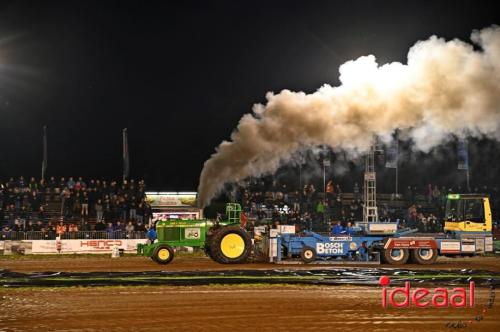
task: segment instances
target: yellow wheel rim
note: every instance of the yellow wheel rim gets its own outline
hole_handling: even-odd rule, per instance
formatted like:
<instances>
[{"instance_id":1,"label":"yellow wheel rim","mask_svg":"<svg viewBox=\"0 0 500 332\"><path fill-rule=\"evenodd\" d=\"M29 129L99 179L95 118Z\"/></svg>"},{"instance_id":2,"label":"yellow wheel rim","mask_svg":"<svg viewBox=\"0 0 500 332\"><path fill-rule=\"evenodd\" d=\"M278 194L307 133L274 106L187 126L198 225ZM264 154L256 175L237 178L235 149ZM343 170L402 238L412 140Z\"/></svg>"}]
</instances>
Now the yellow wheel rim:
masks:
<instances>
[{"instance_id":1,"label":"yellow wheel rim","mask_svg":"<svg viewBox=\"0 0 500 332\"><path fill-rule=\"evenodd\" d=\"M163 248L158 251L158 258L161 260L166 260L168 259L170 255L169 251L165 248Z\"/></svg>"},{"instance_id":2,"label":"yellow wheel rim","mask_svg":"<svg viewBox=\"0 0 500 332\"><path fill-rule=\"evenodd\" d=\"M239 234L230 233L223 237L220 245L222 253L229 258L236 258L242 255L245 249L245 243L243 238Z\"/></svg>"}]
</instances>

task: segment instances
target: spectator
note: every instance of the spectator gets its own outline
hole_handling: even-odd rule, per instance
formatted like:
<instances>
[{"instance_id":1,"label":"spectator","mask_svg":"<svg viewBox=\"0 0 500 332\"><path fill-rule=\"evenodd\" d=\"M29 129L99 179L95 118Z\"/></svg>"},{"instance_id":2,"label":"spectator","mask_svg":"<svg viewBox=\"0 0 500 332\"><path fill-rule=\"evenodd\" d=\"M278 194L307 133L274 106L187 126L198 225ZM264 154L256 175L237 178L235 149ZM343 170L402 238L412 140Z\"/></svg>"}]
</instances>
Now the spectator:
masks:
<instances>
[{"instance_id":1,"label":"spectator","mask_svg":"<svg viewBox=\"0 0 500 332\"><path fill-rule=\"evenodd\" d=\"M49 221L46 228L46 234L48 238L53 239L55 238L56 232L56 227Z\"/></svg>"},{"instance_id":2,"label":"spectator","mask_svg":"<svg viewBox=\"0 0 500 332\"><path fill-rule=\"evenodd\" d=\"M78 226L74 223L70 223L68 227L69 236L71 239L75 239L77 238Z\"/></svg>"},{"instance_id":3,"label":"spectator","mask_svg":"<svg viewBox=\"0 0 500 332\"><path fill-rule=\"evenodd\" d=\"M326 190L327 199L329 200L333 199L335 193L333 181L331 180L329 180L326 186L325 192Z\"/></svg>"},{"instance_id":4,"label":"spectator","mask_svg":"<svg viewBox=\"0 0 500 332\"><path fill-rule=\"evenodd\" d=\"M81 200L81 215L84 216L88 216L89 199L88 195L86 191L84 191Z\"/></svg>"},{"instance_id":5,"label":"spectator","mask_svg":"<svg viewBox=\"0 0 500 332\"><path fill-rule=\"evenodd\" d=\"M75 180L74 182L73 177L69 177L67 184L66 182L66 186L67 186L69 190L73 190L75 185Z\"/></svg>"},{"instance_id":6,"label":"spectator","mask_svg":"<svg viewBox=\"0 0 500 332\"><path fill-rule=\"evenodd\" d=\"M404 198L406 202L407 206L408 206L414 203L414 198L413 196L414 194L412 189L411 186L408 186L405 191L404 196Z\"/></svg>"},{"instance_id":7,"label":"spectator","mask_svg":"<svg viewBox=\"0 0 500 332\"><path fill-rule=\"evenodd\" d=\"M354 235L354 229L352 228L352 224L351 222L347 222L347 226L345 228L343 232L343 234L351 236Z\"/></svg>"},{"instance_id":8,"label":"spectator","mask_svg":"<svg viewBox=\"0 0 500 332\"><path fill-rule=\"evenodd\" d=\"M430 204L432 202L433 196L433 189L432 184L428 184L427 188L427 192L426 194L427 198L427 202Z\"/></svg>"},{"instance_id":9,"label":"spectator","mask_svg":"<svg viewBox=\"0 0 500 332\"><path fill-rule=\"evenodd\" d=\"M21 220L22 219L16 218L12 227L12 231L16 232L20 232L24 230L23 224Z\"/></svg>"},{"instance_id":10,"label":"spectator","mask_svg":"<svg viewBox=\"0 0 500 332\"><path fill-rule=\"evenodd\" d=\"M335 225L332 227L331 234L335 236L337 235L341 235L344 231L343 227L342 226L340 221L337 221Z\"/></svg>"},{"instance_id":11,"label":"spectator","mask_svg":"<svg viewBox=\"0 0 500 332\"><path fill-rule=\"evenodd\" d=\"M129 215L130 219L135 221L137 217L137 204L136 199L133 195L130 200L129 207Z\"/></svg>"},{"instance_id":12,"label":"spectator","mask_svg":"<svg viewBox=\"0 0 500 332\"><path fill-rule=\"evenodd\" d=\"M151 207L147 201L143 200L144 212L144 224L149 225L151 225L152 210Z\"/></svg>"},{"instance_id":13,"label":"spectator","mask_svg":"<svg viewBox=\"0 0 500 332\"><path fill-rule=\"evenodd\" d=\"M3 227L1 235L1 239L4 240L10 240L11 238L11 231L8 225L7 225Z\"/></svg>"},{"instance_id":14,"label":"spectator","mask_svg":"<svg viewBox=\"0 0 500 332\"><path fill-rule=\"evenodd\" d=\"M432 199L435 205L436 204L437 204L441 195L440 189L439 191L437 184L436 186L435 184L433 191L432 192Z\"/></svg>"},{"instance_id":15,"label":"spectator","mask_svg":"<svg viewBox=\"0 0 500 332\"><path fill-rule=\"evenodd\" d=\"M122 224L119 220L116 222L115 231L120 232L121 232L125 231L125 227L124 224Z\"/></svg>"},{"instance_id":16,"label":"spectator","mask_svg":"<svg viewBox=\"0 0 500 332\"><path fill-rule=\"evenodd\" d=\"M125 230L127 234L127 238L131 238L133 237L133 233L135 229L134 225L133 225L132 221L129 221L126 227L125 226Z\"/></svg>"},{"instance_id":17,"label":"spectator","mask_svg":"<svg viewBox=\"0 0 500 332\"><path fill-rule=\"evenodd\" d=\"M59 236L63 235L63 234L68 231L67 230L66 226L63 221L60 221L56 228L56 234Z\"/></svg>"},{"instance_id":18,"label":"spectator","mask_svg":"<svg viewBox=\"0 0 500 332\"><path fill-rule=\"evenodd\" d=\"M358 248L359 256L361 261L369 261L369 256L367 244L367 241L363 241L359 249Z\"/></svg>"},{"instance_id":19,"label":"spectator","mask_svg":"<svg viewBox=\"0 0 500 332\"><path fill-rule=\"evenodd\" d=\"M34 231L38 231L38 232L42 231L43 225L42 221L40 220L38 220L36 224L35 226L34 224Z\"/></svg>"},{"instance_id":20,"label":"spectator","mask_svg":"<svg viewBox=\"0 0 500 332\"><path fill-rule=\"evenodd\" d=\"M119 201L119 208L120 218L125 221L127 220L128 213L128 199L127 194L124 194L124 196L120 196ZM124 190L123 193L125 192Z\"/></svg>"},{"instance_id":21,"label":"spectator","mask_svg":"<svg viewBox=\"0 0 500 332\"><path fill-rule=\"evenodd\" d=\"M27 187L25 185L25 181L23 176L20 176L18 182L17 187L19 188L23 188Z\"/></svg>"},{"instance_id":22,"label":"spectator","mask_svg":"<svg viewBox=\"0 0 500 332\"><path fill-rule=\"evenodd\" d=\"M78 180L79 184L80 182L80 187L84 189L87 189L87 185L85 181L84 181L82 177L79 177Z\"/></svg>"},{"instance_id":23,"label":"spectator","mask_svg":"<svg viewBox=\"0 0 500 332\"><path fill-rule=\"evenodd\" d=\"M20 222L23 226L25 225L27 220L28 220L28 216L29 212L27 208L24 205L18 213L18 218Z\"/></svg>"},{"instance_id":24,"label":"spectator","mask_svg":"<svg viewBox=\"0 0 500 332\"><path fill-rule=\"evenodd\" d=\"M336 187L336 194L337 196L341 196L343 192L339 184L337 184Z\"/></svg>"},{"instance_id":25,"label":"spectator","mask_svg":"<svg viewBox=\"0 0 500 332\"><path fill-rule=\"evenodd\" d=\"M415 205L413 204L408 208L407 215L407 219L408 221L407 226L411 228L415 228L417 225L417 210Z\"/></svg>"},{"instance_id":26,"label":"spectator","mask_svg":"<svg viewBox=\"0 0 500 332\"><path fill-rule=\"evenodd\" d=\"M68 227L68 232L74 233L78 232L78 227L75 223L71 223Z\"/></svg>"},{"instance_id":27,"label":"spectator","mask_svg":"<svg viewBox=\"0 0 500 332\"><path fill-rule=\"evenodd\" d=\"M147 233L147 237L150 242L150 243L154 243L157 237L157 232L156 234L155 228L154 226L150 226Z\"/></svg>"},{"instance_id":28,"label":"spectator","mask_svg":"<svg viewBox=\"0 0 500 332\"><path fill-rule=\"evenodd\" d=\"M417 216L417 228L419 232L426 232L427 230L426 219L421 212Z\"/></svg>"},{"instance_id":29,"label":"spectator","mask_svg":"<svg viewBox=\"0 0 500 332\"><path fill-rule=\"evenodd\" d=\"M41 207L41 202L39 197L38 196L36 191L33 191L32 193L30 205L31 205L32 217L33 220L37 220L38 218L38 212L40 211Z\"/></svg>"},{"instance_id":30,"label":"spectator","mask_svg":"<svg viewBox=\"0 0 500 332\"><path fill-rule=\"evenodd\" d=\"M36 192L38 189L38 185L34 177L31 177L29 182L28 187L31 192Z\"/></svg>"},{"instance_id":31,"label":"spectator","mask_svg":"<svg viewBox=\"0 0 500 332\"><path fill-rule=\"evenodd\" d=\"M67 187L67 182L64 177L61 177L60 180L59 184L59 188L61 191L65 188Z\"/></svg>"},{"instance_id":32,"label":"spectator","mask_svg":"<svg viewBox=\"0 0 500 332\"><path fill-rule=\"evenodd\" d=\"M92 231L92 228L91 224L90 224L85 220L83 220L82 224L81 231L85 232L89 232ZM96 227L97 225L99 223L96 223ZM88 237L88 235L85 236Z\"/></svg>"},{"instance_id":33,"label":"spectator","mask_svg":"<svg viewBox=\"0 0 500 332\"><path fill-rule=\"evenodd\" d=\"M296 211L300 211L300 193L297 191L295 191L294 196L292 201L293 203L293 210Z\"/></svg>"},{"instance_id":34,"label":"spectator","mask_svg":"<svg viewBox=\"0 0 500 332\"><path fill-rule=\"evenodd\" d=\"M63 216L67 218L71 217L72 203L71 192L70 194L69 188L65 187L61 193L60 195L61 199L61 211Z\"/></svg>"},{"instance_id":35,"label":"spectator","mask_svg":"<svg viewBox=\"0 0 500 332\"><path fill-rule=\"evenodd\" d=\"M143 221L138 221L137 224L136 228L135 226L135 231L140 232L144 232L146 231L146 227L145 226L142 222Z\"/></svg>"},{"instance_id":36,"label":"spectator","mask_svg":"<svg viewBox=\"0 0 500 332\"><path fill-rule=\"evenodd\" d=\"M112 223L108 222L106 230L108 238L113 239L114 237L115 230Z\"/></svg>"},{"instance_id":37,"label":"spectator","mask_svg":"<svg viewBox=\"0 0 500 332\"><path fill-rule=\"evenodd\" d=\"M142 223L143 221L144 211L144 207L142 202L140 203L139 203L137 208L136 211L136 219L139 224L139 222Z\"/></svg>"},{"instance_id":38,"label":"spectator","mask_svg":"<svg viewBox=\"0 0 500 332\"><path fill-rule=\"evenodd\" d=\"M96 221L98 222L102 220L103 218L103 207L102 200L100 199L98 199L94 207L94 208L96 212Z\"/></svg>"},{"instance_id":39,"label":"spectator","mask_svg":"<svg viewBox=\"0 0 500 332\"><path fill-rule=\"evenodd\" d=\"M58 186L56 182L56 180L54 176L51 176L48 182L47 181L47 186L51 193L55 191L55 190Z\"/></svg>"},{"instance_id":40,"label":"spectator","mask_svg":"<svg viewBox=\"0 0 500 332\"><path fill-rule=\"evenodd\" d=\"M99 231L106 231L106 225L104 224L103 219L101 219L97 221L95 227L95 231L101 232Z\"/></svg>"},{"instance_id":41,"label":"spectator","mask_svg":"<svg viewBox=\"0 0 500 332\"><path fill-rule=\"evenodd\" d=\"M32 220L30 220L26 226L25 231L30 232L36 231L35 230L35 226Z\"/></svg>"},{"instance_id":42,"label":"spectator","mask_svg":"<svg viewBox=\"0 0 500 332\"><path fill-rule=\"evenodd\" d=\"M83 196L79 193L81 192L76 192L74 195L74 199L72 199L73 209L73 213L77 214L77 215L81 213L82 206L83 200Z\"/></svg>"},{"instance_id":43,"label":"spectator","mask_svg":"<svg viewBox=\"0 0 500 332\"><path fill-rule=\"evenodd\" d=\"M325 211L325 207L324 202L320 200L317 204L316 208L316 212L318 216L323 215Z\"/></svg>"}]
</instances>

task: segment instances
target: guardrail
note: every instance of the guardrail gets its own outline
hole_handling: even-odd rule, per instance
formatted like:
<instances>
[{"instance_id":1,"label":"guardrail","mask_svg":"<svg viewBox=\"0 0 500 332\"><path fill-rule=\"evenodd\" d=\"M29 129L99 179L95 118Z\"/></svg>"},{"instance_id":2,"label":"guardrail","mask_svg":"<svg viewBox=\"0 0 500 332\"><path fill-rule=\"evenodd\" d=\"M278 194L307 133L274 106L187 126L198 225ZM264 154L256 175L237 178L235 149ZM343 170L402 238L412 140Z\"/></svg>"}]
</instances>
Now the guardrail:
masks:
<instances>
[{"instance_id":1,"label":"guardrail","mask_svg":"<svg viewBox=\"0 0 500 332\"><path fill-rule=\"evenodd\" d=\"M132 232L122 231L79 231L75 232L67 232L60 234L61 240L70 239L143 239L147 238L147 233L142 231L136 231ZM0 240L54 240L59 235L52 231L43 232L41 231L21 232L9 231L0 232Z\"/></svg>"}]
</instances>

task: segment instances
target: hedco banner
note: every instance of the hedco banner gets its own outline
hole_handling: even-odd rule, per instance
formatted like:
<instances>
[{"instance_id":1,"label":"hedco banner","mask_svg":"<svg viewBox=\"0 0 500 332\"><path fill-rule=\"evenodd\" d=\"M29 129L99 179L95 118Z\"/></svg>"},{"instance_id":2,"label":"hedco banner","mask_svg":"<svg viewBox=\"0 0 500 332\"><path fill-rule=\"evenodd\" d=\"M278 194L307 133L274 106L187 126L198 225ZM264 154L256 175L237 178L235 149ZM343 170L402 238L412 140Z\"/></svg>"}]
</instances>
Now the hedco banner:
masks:
<instances>
[{"instance_id":1,"label":"hedco banner","mask_svg":"<svg viewBox=\"0 0 500 332\"><path fill-rule=\"evenodd\" d=\"M31 253L35 254L56 253L111 253L112 248L116 246L120 249L122 249L126 252L135 252L138 243L146 243L147 239L81 239L79 240L33 240L32 243Z\"/></svg>"}]
</instances>

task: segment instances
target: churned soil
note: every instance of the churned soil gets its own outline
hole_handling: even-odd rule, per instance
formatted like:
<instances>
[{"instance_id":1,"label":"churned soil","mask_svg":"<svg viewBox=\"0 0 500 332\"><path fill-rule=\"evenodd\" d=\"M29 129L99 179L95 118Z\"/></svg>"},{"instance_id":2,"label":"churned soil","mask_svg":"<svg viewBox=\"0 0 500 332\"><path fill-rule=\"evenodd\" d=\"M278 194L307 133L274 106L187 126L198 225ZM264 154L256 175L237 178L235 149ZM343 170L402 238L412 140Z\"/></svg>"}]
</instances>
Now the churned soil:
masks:
<instances>
[{"instance_id":1,"label":"churned soil","mask_svg":"<svg viewBox=\"0 0 500 332\"><path fill-rule=\"evenodd\" d=\"M252 263L232 265L225 265L217 263L206 257L198 255L186 255L176 256L169 265L159 265L147 257L137 256L128 256L111 259L109 255L57 255L37 256L33 255L12 258L8 256L0 256L0 269L25 273L50 271L59 272L126 272L149 271L212 271L234 269L242 270L249 269L253 270L264 269L323 269L329 266L344 267L367 267L367 265L356 264L342 265L308 264L282 264ZM411 270L416 269L434 269L438 270L459 269L486 270L500 273L500 256L492 257L485 257L451 258L440 257L436 263L432 265L405 264L401 266L385 265L370 265L375 268L386 268L397 267Z\"/></svg>"},{"instance_id":2,"label":"churned soil","mask_svg":"<svg viewBox=\"0 0 500 332\"><path fill-rule=\"evenodd\" d=\"M472 308L453 309L419 308L412 307L404 309L386 308L381 307L381 287L335 286L257 285L184 286L104 287L23 288L0 288L0 331L198 331L392 331L396 332L423 331L500 331L500 315L499 304L495 303L492 308L485 312L481 321L473 321L481 313L489 296L489 288L476 288L476 306ZM467 323L469 327L456 329L447 327L447 323Z\"/></svg>"}]
</instances>

